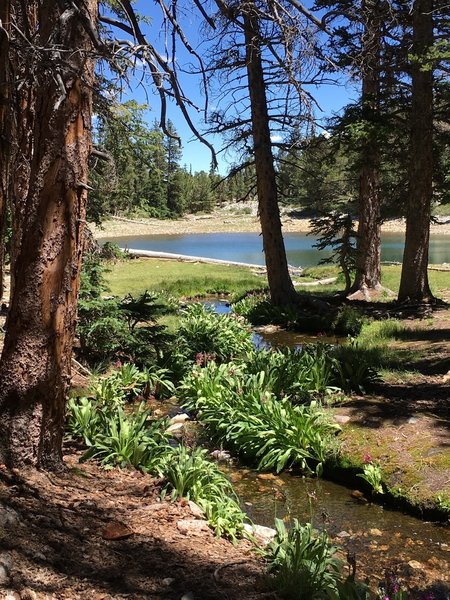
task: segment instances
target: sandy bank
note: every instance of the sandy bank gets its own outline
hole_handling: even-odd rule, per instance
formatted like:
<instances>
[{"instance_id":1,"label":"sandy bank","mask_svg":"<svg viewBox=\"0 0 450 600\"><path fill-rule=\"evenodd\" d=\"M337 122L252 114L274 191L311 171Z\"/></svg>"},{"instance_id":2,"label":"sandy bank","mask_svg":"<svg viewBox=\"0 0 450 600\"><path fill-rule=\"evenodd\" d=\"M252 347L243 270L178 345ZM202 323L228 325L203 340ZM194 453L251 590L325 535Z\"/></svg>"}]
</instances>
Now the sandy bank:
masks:
<instances>
[{"instance_id":1,"label":"sandy bank","mask_svg":"<svg viewBox=\"0 0 450 600\"><path fill-rule=\"evenodd\" d=\"M101 228L94 225L91 226L94 235L98 240L110 237L164 234L162 235L196 233L243 232L260 232L260 227L258 217L253 215L243 214L214 213L210 215L187 215L180 219L174 220L142 219L136 220L115 218L105 222ZM304 233L310 230L310 219L299 219L288 216L282 216L283 232L288 233L294 232ZM383 225L382 230L388 232L403 232L405 228L404 219L390 220ZM440 224L431 224L431 233L436 234L450 235L450 218L445 218Z\"/></svg>"}]
</instances>

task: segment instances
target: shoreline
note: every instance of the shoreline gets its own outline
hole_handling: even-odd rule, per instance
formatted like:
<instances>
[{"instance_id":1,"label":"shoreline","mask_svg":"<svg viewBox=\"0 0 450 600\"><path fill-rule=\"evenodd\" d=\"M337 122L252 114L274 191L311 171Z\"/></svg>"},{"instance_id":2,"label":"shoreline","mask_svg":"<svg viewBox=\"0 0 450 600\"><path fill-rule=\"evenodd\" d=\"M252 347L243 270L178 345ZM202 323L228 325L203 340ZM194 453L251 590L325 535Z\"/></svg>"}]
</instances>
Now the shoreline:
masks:
<instances>
[{"instance_id":1,"label":"shoreline","mask_svg":"<svg viewBox=\"0 0 450 600\"><path fill-rule=\"evenodd\" d=\"M96 240L114 237L118 237L146 235L165 235L213 233L243 233L260 232L260 224L257 216L246 214L231 214L224 212L220 213L216 212L209 215L187 215L180 219L173 220L147 219L129 219L116 217L104 222L101 227L93 224L88 224ZM306 233L311 230L310 219L298 219L282 214L282 225L284 233ZM405 219L396 219L385 222L382 226L382 232L403 233L405 229ZM443 222L430 224L430 234L450 235L450 218L446 218Z\"/></svg>"}]
</instances>

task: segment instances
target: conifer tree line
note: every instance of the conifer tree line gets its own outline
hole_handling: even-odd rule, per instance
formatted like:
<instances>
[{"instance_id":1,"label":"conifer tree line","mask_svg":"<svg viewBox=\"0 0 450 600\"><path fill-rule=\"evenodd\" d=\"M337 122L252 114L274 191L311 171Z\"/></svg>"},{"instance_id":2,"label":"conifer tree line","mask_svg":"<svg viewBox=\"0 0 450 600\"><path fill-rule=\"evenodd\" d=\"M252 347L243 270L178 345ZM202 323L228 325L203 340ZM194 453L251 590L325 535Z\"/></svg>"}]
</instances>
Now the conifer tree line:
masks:
<instances>
[{"instance_id":1,"label":"conifer tree line","mask_svg":"<svg viewBox=\"0 0 450 600\"><path fill-rule=\"evenodd\" d=\"M177 132L171 120L167 122L168 135L164 133L158 123L149 124L145 116L146 106L131 100L121 104L114 102L94 118L94 142L102 158L94 154L91 160L90 185L92 189L90 194L87 215L89 220L98 222L109 216L137 216L161 218L177 218L186 213L211 212L218 204L243 198L248 193L245 173L238 173L232 177L222 177L213 170L193 172L191 166L182 163L182 148L177 138Z\"/></svg>"}]
</instances>

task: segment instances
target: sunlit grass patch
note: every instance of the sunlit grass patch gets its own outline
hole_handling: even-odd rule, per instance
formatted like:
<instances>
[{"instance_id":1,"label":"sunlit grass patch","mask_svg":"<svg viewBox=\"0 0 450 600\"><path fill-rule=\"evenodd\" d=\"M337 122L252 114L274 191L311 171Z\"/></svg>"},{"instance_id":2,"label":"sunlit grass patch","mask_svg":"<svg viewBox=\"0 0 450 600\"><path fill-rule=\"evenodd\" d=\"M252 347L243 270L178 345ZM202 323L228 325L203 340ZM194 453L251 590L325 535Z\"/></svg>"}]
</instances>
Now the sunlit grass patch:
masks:
<instances>
[{"instance_id":1,"label":"sunlit grass patch","mask_svg":"<svg viewBox=\"0 0 450 600\"><path fill-rule=\"evenodd\" d=\"M265 277L255 275L250 269L242 267L150 259L137 259L129 261L120 261L110 266L110 271L106 277L108 285L113 295L122 296L128 293L136 294L147 289L166 292L176 296L192 297L202 295L240 293L253 289L263 289L268 285Z\"/></svg>"}]
</instances>

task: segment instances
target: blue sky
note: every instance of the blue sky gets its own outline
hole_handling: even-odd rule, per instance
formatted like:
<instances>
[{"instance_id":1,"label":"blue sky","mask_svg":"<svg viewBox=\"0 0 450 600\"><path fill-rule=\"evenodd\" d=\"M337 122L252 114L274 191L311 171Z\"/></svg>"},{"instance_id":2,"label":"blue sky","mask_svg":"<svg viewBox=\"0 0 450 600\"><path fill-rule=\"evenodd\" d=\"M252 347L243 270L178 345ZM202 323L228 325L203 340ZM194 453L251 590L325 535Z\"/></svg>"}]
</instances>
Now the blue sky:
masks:
<instances>
[{"instance_id":1,"label":"blue sky","mask_svg":"<svg viewBox=\"0 0 450 600\"><path fill-rule=\"evenodd\" d=\"M182 163L194 172L202 170L209 171L211 160L211 155L209 149L194 138L179 109L173 104L169 102L168 111L168 116L173 122L183 142L183 154ZM310 90L322 110L316 110L316 118L321 119L336 113L347 103L354 92L350 85L324 85ZM141 86L132 83L132 87L122 96L122 101L132 98L143 104L149 105L148 116L149 124L159 119L159 98L153 91L151 85ZM153 23L146 27L149 40L157 47L160 53L164 53L165 42L164 33L159 14L159 8L145 0L137 0L136 5L137 10L148 16L149 10L153 12ZM198 20L193 13L184 15L183 26L187 37L192 45L201 49L202 39ZM199 81L195 77L191 76L184 79L183 86L185 95L198 104L202 104ZM226 173L233 156L219 154L219 171L222 175ZM195 125L200 131L205 128L200 115L191 109L190 113ZM187 54L181 51L181 44L178 54L178 62L182 64L188 60ZM222 143L219 138L208 138L219 151ZM308 0L304 4L309 7L313 4ZM155 31L159 32L155 40Z\"/></svg>"}]
</instances>

